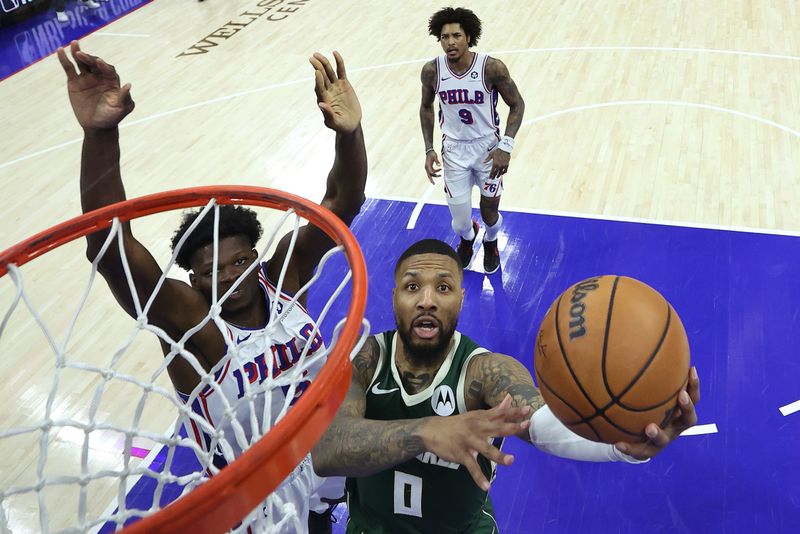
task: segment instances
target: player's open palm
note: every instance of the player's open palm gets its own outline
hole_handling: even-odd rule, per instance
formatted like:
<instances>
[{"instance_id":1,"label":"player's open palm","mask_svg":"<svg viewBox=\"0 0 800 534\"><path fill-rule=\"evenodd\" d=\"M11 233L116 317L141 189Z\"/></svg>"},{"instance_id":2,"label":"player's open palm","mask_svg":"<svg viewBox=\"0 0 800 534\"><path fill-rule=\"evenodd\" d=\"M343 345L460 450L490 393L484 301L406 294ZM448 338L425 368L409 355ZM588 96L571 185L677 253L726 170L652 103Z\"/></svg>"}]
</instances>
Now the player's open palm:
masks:
<instances>
[{"instance_id":1,"label":"player's open palm","mask_svg":"<svg viewBox=\"0 0 800 534\"><path fill-rule=\"evenodd\" d=\"M77 65L77 70L62 47L57 50L58 58L67 76L67 84L70 102L79 124L85 129L95 129L112 128L118 125L120 121L134 109L135 105L130 95L130 83L120 87L120 79L114 68L98 57L89 55L81 50L77 41L73 41L70 45L72 57Z\"/></svg>"},{"instance_id":2,"label":"player's open palm","mask_svg":"<svg viewBox=\"0 0 800 534\"><path fill-rule=\"evenodd\" d=\"M478 453L498 464L509 465L513 462L513 456L504 453L490 443L491 438L515 435L530 424L531 407L513 407L510 395L506 397L500 404L489 410L477 410L454 416L429 418L423 433L423 439L426 449L444 460L457 463L465 466L478 486L487 491L490 485L476 460Z\"/></svg>"},{"instance_id":3,"label":"player's open palm","mask_svg":"<svg viewBox=\"0 0 800 534\"><path fill-rule=\"evenodd\" d=\"M358 126L361 120L362 114L360 103L353 88L347 79L344 62L340 54L334 50L333 54L336 61L336 73L326 57L319 53L315 53L309 60L315 70L315 88L318 104L323 113L326 126L337 132L345 134L353 132Z\"/></svg>"}]
</instances>

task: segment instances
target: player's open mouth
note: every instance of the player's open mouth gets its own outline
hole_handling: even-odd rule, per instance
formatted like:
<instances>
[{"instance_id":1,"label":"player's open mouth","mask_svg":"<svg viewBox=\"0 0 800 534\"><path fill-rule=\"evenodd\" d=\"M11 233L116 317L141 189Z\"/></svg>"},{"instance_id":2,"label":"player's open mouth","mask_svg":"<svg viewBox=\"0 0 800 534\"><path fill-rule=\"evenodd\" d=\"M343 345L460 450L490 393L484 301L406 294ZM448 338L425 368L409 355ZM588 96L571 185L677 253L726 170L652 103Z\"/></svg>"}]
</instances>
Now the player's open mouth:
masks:
<instances>
[{"instance_id":1,"label":"player's open mouth","mask_svg":"<svg viewBox=\"0 0 800 534\"><path fill-rule=\"evenodd\" d=\"M417 337L424 339L432 339L439 333L439 322L435 318L429 317L421 317L412 323L412 330Z\"/></svg>"}]
</instances>

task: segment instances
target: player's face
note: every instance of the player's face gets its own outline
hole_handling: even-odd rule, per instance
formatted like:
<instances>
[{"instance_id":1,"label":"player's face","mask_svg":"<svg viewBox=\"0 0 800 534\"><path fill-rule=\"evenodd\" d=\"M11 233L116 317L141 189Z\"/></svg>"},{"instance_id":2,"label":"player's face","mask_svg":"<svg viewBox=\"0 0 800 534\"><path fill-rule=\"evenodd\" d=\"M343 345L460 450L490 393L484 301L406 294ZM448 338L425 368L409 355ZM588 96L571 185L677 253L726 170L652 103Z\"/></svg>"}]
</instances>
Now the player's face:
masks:
<instances>
[{"instance_id":1,"label":"player's face","mask_svg":"<svg viewBox=\"0 0 800 534\"><path fill-rule=\"evenodd\" d=\"M404 345L406 352L421 359L431 359L441 355L448 347L454 333L463 302L462 275L455 260L447 255L429 253L412 256L403 261L400 265L395 278L395 287L393 291L393 305L398 332Z\"/></svg>"},{"instance_id":2,"label":"player's face","mask_svg":"<svg viewBox=\"0 0 800 534\"><path fill-rule=\"evenodd\" d=\"M448 23L443 26L441 31L439 40L443 50L446 54L449 61L454 63L460 60L468 50L469 46L469 38L459 23Z\"/></svg>"},{"instance_id":3,"label":"player's face","mask_svg":"<svg viewBox=\"0 0 800 534\"><path fill-rule=\"evenodd\" d=\"M233 236L220 239L218 253L217 294L218 298L223 295L257 258L257 254L252 248L247 238L243 236ZM192 270L191 281L193 286L204 294L207 300L211 302L212 292L213 244L209 244L195 251L190 260ZM254 304L262 294L258 284L258 269L253 269L222 305L222 313L239 312Z\"/></svg>"}]
</instances>

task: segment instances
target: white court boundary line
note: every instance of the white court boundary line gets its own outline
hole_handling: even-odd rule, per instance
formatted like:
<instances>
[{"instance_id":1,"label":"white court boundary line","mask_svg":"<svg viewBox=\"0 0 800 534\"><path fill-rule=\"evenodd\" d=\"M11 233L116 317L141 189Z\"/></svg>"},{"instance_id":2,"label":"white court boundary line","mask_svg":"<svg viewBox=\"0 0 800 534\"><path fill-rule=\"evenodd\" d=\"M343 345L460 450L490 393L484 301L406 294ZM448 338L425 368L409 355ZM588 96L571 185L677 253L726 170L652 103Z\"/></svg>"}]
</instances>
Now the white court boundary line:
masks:
<instances>
[{"instance_id":1,"label":"white court boundary line","mask_svg":"<svg viewBox=\"0 0 800 534\"><path fill-rule=\"evenodd\" d=\"M681 436L685 436L702 435L709 434L718 433L717 425L712 423L713 424L694 425L696 426L691 427L680 434Z\"/></svg>"},{"instance_id":2,"label":"white court boundary line","mask_svg":"<svg viewBox=\"0 0 800 534\"><path fill-rule=\"evenodd\" d=\"M707 224L681 221L661 220L588 213L553 210L544 210L509 206L505 206L500 211L542 215L619 222L625 222L712 230L793 237L800 237L800 232L792 231L775 230L747 227ZM416 203L415 210L422 208L421 204L422 200L418 198L386 195L375 195L367 198L376 200L397 201L411 203ZM446 201L440 200L426 200L425 204L447 206ZM416 223L419 213L412 212L407 229L415 229L411 224L412 220Z\"/></svg>"},{"instance_id":3,"label":"white court boundary line","mask_svg":"<svg viewBox=\"0 0 800 534\"><path fill-rule=\"evenodd\" d=\"M657 47L603 46L587 46L580 47L527 48L488 52L490 54L513 54L536 53L571 52L603 52L630 51L653 52L686 53L706 53L794 61L800 61L800 56L730 50L693 48ZM253 89L233 93L212 99L176 108L121 125L120 129L144 123L184 111L237 98L243 96L282 87L303 83L314 78L307 77L300 79L276 84L272 84ZM73 144L79 143L83 139L75 139L10 160L0 163L0 169L4 168ZM357 68L348 69L349 73L363 72L427 62L431 59L427 57L423 59L414 59Z\"/></svg>"},{"instance_id":4,"label":"white court boundary line","mask_svg":"<svg viewBox=\"0 0 800 534\"><path fill-rule=\"evenodd\" d=\"M800 400L794 402L779 408L780 411L783 416L787 416L799 411L800 411Z\"/></svg>"}]
</instances>

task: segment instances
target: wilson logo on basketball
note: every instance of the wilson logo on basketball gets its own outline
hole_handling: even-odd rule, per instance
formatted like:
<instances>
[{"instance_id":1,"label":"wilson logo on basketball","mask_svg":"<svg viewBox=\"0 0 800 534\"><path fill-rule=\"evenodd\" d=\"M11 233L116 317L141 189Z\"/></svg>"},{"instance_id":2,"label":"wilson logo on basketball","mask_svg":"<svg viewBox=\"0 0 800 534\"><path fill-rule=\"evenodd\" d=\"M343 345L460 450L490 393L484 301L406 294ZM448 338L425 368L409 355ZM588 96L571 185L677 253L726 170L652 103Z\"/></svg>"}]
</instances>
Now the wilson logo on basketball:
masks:
<instances>
[{"instance_id":1,"label":"wilson logo on basketball","mask_svg":"<svg viewBox=\"0 0 800 534\"><path fill-rule=\"evenodd\" d=\"M589 291L593 291L599 287L598 278L593 278L578 283L574 288L570 299L571 305L569 311L570 318L569 327L570 329L569 336L571 340L584 336L586 333L584 312L585 314L585 305L582 301L587 295Z\"/></svg>"}]
</instances>

